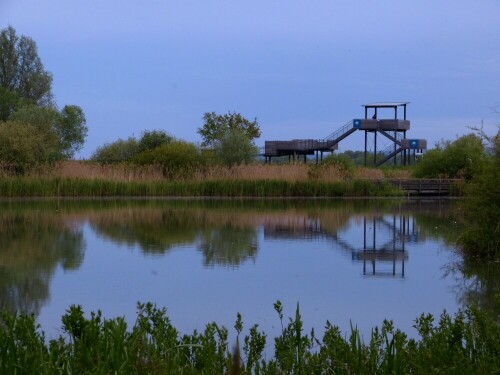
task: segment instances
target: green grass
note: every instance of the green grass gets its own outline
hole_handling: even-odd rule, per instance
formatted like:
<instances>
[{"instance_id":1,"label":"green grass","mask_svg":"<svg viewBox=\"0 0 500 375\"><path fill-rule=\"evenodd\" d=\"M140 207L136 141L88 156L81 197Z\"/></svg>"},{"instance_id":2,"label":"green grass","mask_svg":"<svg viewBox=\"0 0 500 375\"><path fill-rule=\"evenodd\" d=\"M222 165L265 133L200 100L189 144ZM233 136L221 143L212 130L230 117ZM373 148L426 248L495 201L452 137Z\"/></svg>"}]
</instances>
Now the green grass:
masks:
<instances>
[{"instance_id":1,"label":"green grass","mask_svg":"<svg viewBox=\"0 0 500 375\"><path fill-rule=\"evenodd\" d=\"M327 322L321 338L313 332L305 334L298 304L295 316L284 321L281 304L278 300L274 305L282 327L281 334L272 340L270 345L274 346L274 356L267 358L264 354L269 338L254 325L243 338L244 324L239 313L234 328L237 334L236 345L228 343L229 329L214 323L208 323L203 331L183 335L173 326L164 309L157 308L154 304L138 304L137 320L130 329L123 318L105 319L99 311L86 318L81 306L71 306L62 318L64 334L47 342L33 315L14 315L4 312L0 316L0 373L6 374L274 374L492 374L500 372L500 331L498 322L477 309L469 308L453 316L443 313L436 322L432 315L422 315L414 321L419 338L408 338L407 334L395 328L391 321L384 321L381 327L373 328L369 341L364 342L357 328L351 324L351 332L344 336L337 327Z\"/></svg>"},{"instance_id":2,"label":"green grass","mask_svg":"<svg viewBox=\"0 0 500 375\"><path fill-rule=\"evenodd\" d=\"M361 180L355 180L343 182L335 182L301 181L295 182L275 180L238 180L234 181L222 180L196 181L172 181L122 182L94 179L52 178L13 177L0 179L0 197L51 197L60 196L83 197L130 196L174 196L213 197L387 197L402 196L403 192L385 182Z\"/></svg>"}]
</instances>

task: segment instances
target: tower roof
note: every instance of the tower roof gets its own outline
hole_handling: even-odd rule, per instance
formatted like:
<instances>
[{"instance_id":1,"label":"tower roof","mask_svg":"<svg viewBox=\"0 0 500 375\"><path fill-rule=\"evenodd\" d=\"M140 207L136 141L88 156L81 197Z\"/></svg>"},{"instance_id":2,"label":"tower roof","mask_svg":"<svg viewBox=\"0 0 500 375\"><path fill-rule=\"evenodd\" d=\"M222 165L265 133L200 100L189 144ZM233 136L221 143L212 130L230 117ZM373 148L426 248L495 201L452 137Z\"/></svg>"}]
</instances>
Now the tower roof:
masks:
<instances>
[{"instance_id":1,"label":"tower roof","mask_svg":"<svg viewBox=\"0 0 500 375\"><path fill-rule=\"evenodd\" d=\"M375 103L364 104L361 106L368 108L392 108L400 106L405 106L411 102L373 102Z\"/></svg>"}]
</instances>

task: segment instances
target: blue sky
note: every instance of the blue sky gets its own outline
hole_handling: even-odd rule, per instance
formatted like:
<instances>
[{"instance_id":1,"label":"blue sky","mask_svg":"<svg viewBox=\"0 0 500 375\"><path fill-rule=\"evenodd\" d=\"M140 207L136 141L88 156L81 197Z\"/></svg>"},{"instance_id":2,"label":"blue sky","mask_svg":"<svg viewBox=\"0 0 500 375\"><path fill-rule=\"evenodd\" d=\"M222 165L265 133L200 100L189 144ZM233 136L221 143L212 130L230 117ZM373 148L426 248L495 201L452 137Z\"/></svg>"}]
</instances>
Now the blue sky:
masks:
<instances>
[{"instance_id":1,"label":"blue sky","mask_svg":"<svg viewBox=\"0 0 500 375\"><path fill-rule=\"evenodd\" d=\"M484 129L493 135L500 118L491 108L500 103L500 0L494 0L398 0L287 0L184 0L108 1L32 0L0 0L0 28L10 26L35 40L46 69L54 75L53 91L58 105L79 104L86 113L89 130L87 142L79 157L89 157L97 147L120 138L139 136L145 130L162 129L179 138L195 142L202 141L196 131L202 124L203 113L237 111L249 118L257 117L263 133L257 144L263 145L264 140L303 138L324 138L349 120L364 116L362 104L377 101L409 101L408 117L411 121L410 138L427 138L430 146L442 139L451 139L468 132L467 126L484 124ZM340 144L341 150L362 148L363 136L354 134Z\"/></svg>"}]
</instances>

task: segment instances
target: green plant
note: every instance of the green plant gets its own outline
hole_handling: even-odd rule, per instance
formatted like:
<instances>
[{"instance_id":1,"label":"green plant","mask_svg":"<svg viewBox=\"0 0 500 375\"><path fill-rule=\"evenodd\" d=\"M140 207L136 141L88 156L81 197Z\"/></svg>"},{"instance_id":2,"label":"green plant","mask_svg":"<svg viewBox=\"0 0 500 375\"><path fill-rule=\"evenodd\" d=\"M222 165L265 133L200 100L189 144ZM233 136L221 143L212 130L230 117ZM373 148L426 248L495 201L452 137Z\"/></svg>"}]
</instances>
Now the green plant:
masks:
<instances>
[{"instance_id":1,"label":"green plant","mask_svg":"<svg viewBox=\"0 0 500 375\"><path fill-rule=\"evenodd\" d=\"M252 141L256 138L260 137L261 133L256 117L252 122L242 116L240 113L232 112L222 115L218 115L214 112L206 112L203 117L204 125L196 130L201 136L203 140L202 145L203 146L215 147L221 140L229 130L236 130L245 134L248 139Z\"/></svg>"},{"instance_id":2,"label":"green plant","mask_svg":"<svg viewBox=\"0 0 500 375\"><path fill-rule=\"evenodd\" d=\"M187 177L197 169L203 165L199 150L191 143L176 140L162 145L153 149L142 152L135 156L131 161L136 164L143 165L151 164L161 166L164 176L168 178L181 177Z\"/></svg>"},{"instance_id":3,"label":"green plant","mask_svg":"<svg viewBox=\"0 0 500 375\"><path fill-rule=\"evenodd\" d=\"M141 136L141 137L138 141L138 152L142 152L147 150L151 150L158 147L164 145L162 144L167 144L174 140L174 138L162 130L154 130L150 131L144 131Z\"/></svg>"},{"instance_id":4,"label":"green plant","mask_svg":"<svg viewBox=\"0 0 500 375\"><path fill-rule=\"evenodd\" d=\"M418 178L463 178L470 181L476 174L480 173L486 158L486 154L481 139L472 133L461 137L454 141L443 141L436 146L436 148L428 151L423 155L420 161L414 168L414 176Z\"/></svg>"},{"instance_id":5,"label":"green plant","mask_svg":"<svg viewBox=\"0 0 500 375\"><path fill-rule=\"evenodd\" d=\"M241 131L237 129L228 129L222 136L220 140L215 147L216 154L218 157L225 165L230 166L253 162L258 152L257 148L253 144L251 140Z\"/></svg>"},{"instance_id":6,"label":"green plant","mask_svg":"<svg viewBox=\"0 0 500 375\"><path fill-rule=\"evenodd\" d=\"M138 143L136 139L131 137L126 140L120 139L111 143L108 143L103 146L99 147L92 155L90 159L92 161L104 164L120 163L129 161L133 157L139 152L139 147Z\"/></svg>"},{"instance_id":7,"label":"green plant","mask_svg":"<svg viewBox=\"0 0 500 375\"><path fill-rule=\"evenodd\" d=\"M329 171L333 171L337 174L339 179L346 179L352 177L355 166L353 161L349 157L342 154L338 155L333 154L329 156L317 164L312 165L309 169L308 174L309 178L317 180L325 176Z\"/></svg>"}]
</instances>

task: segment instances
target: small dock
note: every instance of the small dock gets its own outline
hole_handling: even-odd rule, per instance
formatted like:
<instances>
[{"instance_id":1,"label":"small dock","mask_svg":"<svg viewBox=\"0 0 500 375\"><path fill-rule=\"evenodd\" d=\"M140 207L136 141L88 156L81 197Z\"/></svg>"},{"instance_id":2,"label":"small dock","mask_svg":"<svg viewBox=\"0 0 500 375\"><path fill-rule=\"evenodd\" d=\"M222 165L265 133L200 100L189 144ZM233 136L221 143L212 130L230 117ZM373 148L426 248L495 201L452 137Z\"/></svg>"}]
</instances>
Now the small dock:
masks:
<instances>
[{"instance_id":1,"label":"small dock","mask_svg":"<svg viewBox=\"0 0 500 375\"><path fill-rule=\"evenodd\" d=\"M459 189L463 185L464 181L460 179L387 179L388 182L404 191L409 195L428 196L445 196L450 194L454 188Z\"/></svg>"}]
</instances>

